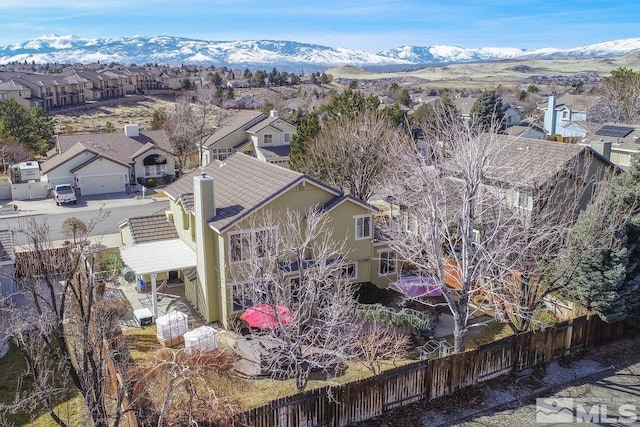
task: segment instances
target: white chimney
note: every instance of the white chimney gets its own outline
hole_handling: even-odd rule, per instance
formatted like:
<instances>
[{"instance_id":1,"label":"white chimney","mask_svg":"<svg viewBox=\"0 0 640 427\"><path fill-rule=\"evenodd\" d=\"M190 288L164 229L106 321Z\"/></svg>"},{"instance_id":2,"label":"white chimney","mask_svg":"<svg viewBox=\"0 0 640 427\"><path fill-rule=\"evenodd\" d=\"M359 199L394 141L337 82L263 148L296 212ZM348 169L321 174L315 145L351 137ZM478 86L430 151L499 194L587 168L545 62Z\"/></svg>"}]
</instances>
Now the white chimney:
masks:
<instances>
[{"instance_id":1,"label":"white chimney","mask_svg":"<svg viewBox=\"0 0 640 427\"><path fill-rule=\"evenodd\" d=\"M194 206L196 217L196 221L198 216L199 214L205 223L209 221L216 215L215 200L214 177L208 176L203 171L200 175L194 176Z\"/></svg>"},{"instance_id":2,"label":"white chimney","mask_svg":"<svg viewBox=\"0 0 640 427\"><path fill-rule=\"evenodd\" d=\"M270 110L270 116L273 117L279 117L279 115L278 110L274 109Z\"/></svg>"},{"instance_id":3,"label":"white chimney","mask_svg":"<svg viewBox=\"0 0 640 427\"><path fill-rule=\"evenodd\" d=\"M544 128L547 132L547 135L552 135L556 133L556 114L555 110L556 104L554 95L550 95L548 99L548 105L544 115Z\"/></svg>"},{"instance_id":4,"label":"white chimney","mask_svg":"<svg viewBox=\"0 0 640 427\"><path fill-rule=\"evenodd\" d=\"M219 318L214 307L218 304L222 304L227 299L222 297L218 287L213 285L217 279L215 254L216 240L215 233L209 226L208 222L215 217L214 179L204 173L194 176L193 181L194 203L194 226L197 263L198 287L199 285L198 295L203 295L203 301L198 297L199 305L204 308L205 320L210 321L219 320L227 324L224 314ZM222 309L223 314L226 310Z\"/></svg>"},{"instance_id":5,"label":"white chimney","mask_svg":"<svg viewBox=\"0 0 640 427\"><path fill-rule=\"evenodd\" d=\"M138 137L139 135L139 125L129 123L131 124L128 124L124 125L124 132L127 137Z\"/></svg>"}]
</instances>

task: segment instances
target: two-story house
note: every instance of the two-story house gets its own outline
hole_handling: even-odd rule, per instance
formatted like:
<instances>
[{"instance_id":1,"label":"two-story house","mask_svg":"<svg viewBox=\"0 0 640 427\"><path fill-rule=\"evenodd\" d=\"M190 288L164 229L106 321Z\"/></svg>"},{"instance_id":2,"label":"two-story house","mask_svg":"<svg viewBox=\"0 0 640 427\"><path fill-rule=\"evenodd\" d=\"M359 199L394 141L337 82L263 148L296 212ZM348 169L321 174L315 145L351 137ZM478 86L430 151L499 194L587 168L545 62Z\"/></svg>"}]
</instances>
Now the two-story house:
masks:
<instances>
[{"instance_id":1,"label":"two-story house","mask_svg":"<svg viewBox=\"0 0 640 427\"><path fill-rule=\"evenodd\" d=\"M286 211L303 213L312 208L317 208L328 217L332 235L341 242L345 241L346 280L355 283L369 282L384 288L397 278L396 256L384 240L377 238L374 221L375 208L301 173L282 168L241 153L236 153L221 161L217 160L167 186L164 191L170 197L170 206L165 217L131 218L120 225L122 243L121 254L125 263L155 289L158 279L174 274L183 279L186 298L208 322L219 321L226 325L230 318L247 308L244 298L248 284L233 276L233 267L244 261L250 245L255 245L260 235L271 231L271 227L255 229L255 219L265 212L269 212L275 226L292 228L293 224L283 224ZM291 277L290 285L295 288L296 271L287 270Z\"/></svg>"},{"instance_id":2,"label":"two-story house","mask_svg":"<svg viewBox=\"0 0 640 427\"><path fill-rule=\"evenodd\" d=\"M548 97L548 103L546 108L544 108L544 128L548 135L558 135L565 137L583 138L587 133L587 129L584 123L587 119L587 114L583 111L577 111L565 104L556 104L556 97L552 95Z\"/></svg>"},{"instance_id":3,"label":"two-story house","mask_svg":"<svg viewBox=\"0 0 640 427\"><path fill-rule=\"evenodd\" d=\"M279 117L277 111L272 110L269 116L258 111L242 110L231 117L218 129L203 142L203 165L207 165L215 160L223 160L235 152L242 152L267 162L287 168L289 164L290 142L292 137L295 133L296 127Z\"/></svg>"}]
</instances>

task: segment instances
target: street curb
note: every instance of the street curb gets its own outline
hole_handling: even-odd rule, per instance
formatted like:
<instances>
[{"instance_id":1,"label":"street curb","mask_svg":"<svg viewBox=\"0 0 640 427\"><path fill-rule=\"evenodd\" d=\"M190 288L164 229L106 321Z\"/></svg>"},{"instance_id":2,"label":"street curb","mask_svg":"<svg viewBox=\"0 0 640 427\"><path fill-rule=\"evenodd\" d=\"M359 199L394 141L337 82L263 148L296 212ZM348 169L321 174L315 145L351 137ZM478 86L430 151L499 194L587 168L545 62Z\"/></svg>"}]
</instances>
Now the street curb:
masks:
<instances>
[{"instance_id":1,"label":"street curb","mask_svg":"<svg viewBox=\"0 0 640 427\"><path fill-rule=\"evenodd\" d=\"M526 395L520 396L509 401L501 403L497 405L481 409L467 415L457 418L448 420L444 423L435 425L435 427L442 427L460 423L465 421L469 421L490 412L508 408L515 404L518 404L515 406L523 406L523 402L529 401L552 390L576 384L590 378L598 376L608 372L615 371L615 366L608 366L597 371L574 379L570 381L546 386L536 389Z\"/></svg>"}]
</instances>

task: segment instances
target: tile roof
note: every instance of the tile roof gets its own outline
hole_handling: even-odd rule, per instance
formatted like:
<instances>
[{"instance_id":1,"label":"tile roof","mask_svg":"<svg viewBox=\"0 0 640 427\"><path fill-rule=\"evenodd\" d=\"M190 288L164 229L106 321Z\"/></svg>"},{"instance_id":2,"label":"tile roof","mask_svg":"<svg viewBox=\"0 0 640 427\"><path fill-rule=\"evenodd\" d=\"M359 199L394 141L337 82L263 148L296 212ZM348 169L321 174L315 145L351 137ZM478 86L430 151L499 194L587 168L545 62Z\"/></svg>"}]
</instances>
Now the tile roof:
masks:
<instances>
[{"instance_id":1,"label":"tile roof","mask_svg":"<svg viewBox=\"0 0 640 427\"><path fill-rule=\"evenodd\" d=\"M223 162L216 161L181 178L165 188L165 193L175 201L181 200L185 209L193 210L193 177L203 172L214 178L216 211L216 215L208 224L221 232L295 184L304 180L323 187L338 194L335 190L314 181L300 173L271 164L241 153L235 153Z\"/></svg>"},{"instance_id":2,"label":"tile roof","mask_svg":"<svg viewBox=\"0 0 640 427\"><path fill-rule=\"evenodd\" d=\"M45 174L83 152L87 151L97 156L96 152L86 148L82 143L79 142L61 154L56 154L50 158L41 165L42 172Z\"/></svg>"},{"instance_id":3,"label":"tile roof","mask_svg":"<svg viewBox=\"0 0 640 427\"><path fill-rule=\"evenodd\" d=\"M574 159L581 154L594 152L590 147L574 144L563 143L552 141L513 137L495 134L482 136L486 138L493 139L494 143L488 155L495 156L491 163L490 169L486 173L487 178L496 181L517 185L543 184L563 169Z\"/></svg>"},{"instance_id":4,"label":"tile roof","mask_svg":"<svg viewBox=\"0 0 640 427\"><path fill-rule=\"evenodd\" d=\"M43 174L49 172L69 159L85 150L124 165L129 165L138 157L153 148L158 148L169 153L174 152L165 131L146 131L140 132L138 137L129 137L122 132L91 134L60 135L56 136L59 154L52 157L42 165Z\"/></svg>"},{"instance_id":5,"label":"tile roof","mask_svg":"<svg viewBox=\"0 0 640 427\"><path fill-rule=\"evenodd\" d=\"M132 238L134 244L146 243L165 240L170 240L180 238L173 223L169 222L163 212L163 214L140 217L129 218L125 221L129 228Z\"/></svg>"},{"instance_id":6,"label":"tile roof","mask_svg":"<svg viewBox=\"0 0 640 427\"><path fill-rule=\"evenodd\" d=\"M215 144L224 138L238 131L243 130L243 131L253 126L257 123L269 117L259 111L245 110L241 110L233 116L228 119L223 125L204 142L203 146L207 148Z\"/></svg>"},{"instance_id":7,"label":"tile roof","mask_svg":"<svg viewBox=\"0 0 640 427\"><path fill-rule=\"evenodd\" d=\"M281 119L282 118L269 116L262 120L246 130L250 133L254 133L258 132L263 129L270 126L274 126L275 128L275 123L283 120Z\"/></svg>"},{"instance_id":8,"label":"tile roof","mask_svg":"<svg viewBox=\"0 0 640 427\"><path fill-rule=\"evenodd\" d=\"M14 260L15 256L15 246L14 235L12 231L8 230L0 230L0 261L7 261Z\"/></svg>"},{"instance_id":9,"label":"tile roof","mask_svg":"<svg viewBox=\"0 0 640 427\"><path fill-rule=\"evenodd\" d=\"M265 158L270 159L270 158L287 157L290 155L291 148L290 145L278 145L280 146L258 147L257 146L257 150L259 150Z\"/></svg>"},{"instance_id":10,"label":"tile roof","mask_svg":"<svg viewBox=\"0 0 640 427\"><path fill-rule=\"evenodd\" d=\"M91 158L77 166L71 169L70 168L70 172L75 174L76 172L89 165L103 158L105 158L109 161L110 161L121 164L123 166L128 168L129 164L119 162L101 155L96 155Z\"/></svg>"}]
</instances>

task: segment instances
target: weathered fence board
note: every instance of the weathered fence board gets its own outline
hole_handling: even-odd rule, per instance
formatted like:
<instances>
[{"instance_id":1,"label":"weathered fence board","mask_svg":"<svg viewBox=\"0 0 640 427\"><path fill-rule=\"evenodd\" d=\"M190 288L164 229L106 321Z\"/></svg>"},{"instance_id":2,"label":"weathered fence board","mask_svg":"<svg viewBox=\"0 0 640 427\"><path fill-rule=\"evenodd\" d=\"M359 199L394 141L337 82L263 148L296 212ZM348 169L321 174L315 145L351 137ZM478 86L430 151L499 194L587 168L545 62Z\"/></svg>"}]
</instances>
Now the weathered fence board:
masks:
<instances>
[{"instance_id":1,"label":"weathered fence board","mask_svg":"<svg viewBox=\"0 0 640 427\"><path fill-rule=\"evenodd\" d=\"M586 349L622 339L630 327L623 322L605 323L596 316L585 316L560 323L544 330L524 333L487 344L475 350L426 361L421 361L387 371L376 376L343 385L319 389L280 399L269 404L243 413L241 417L246 424L257 427L278 426L306 427L313 426L344 426L380 415L386 410L423 399L433 399L449 395L459 389L507 373L526 369L566 355L576 354Z\"/></svg>"}]
</instances>

